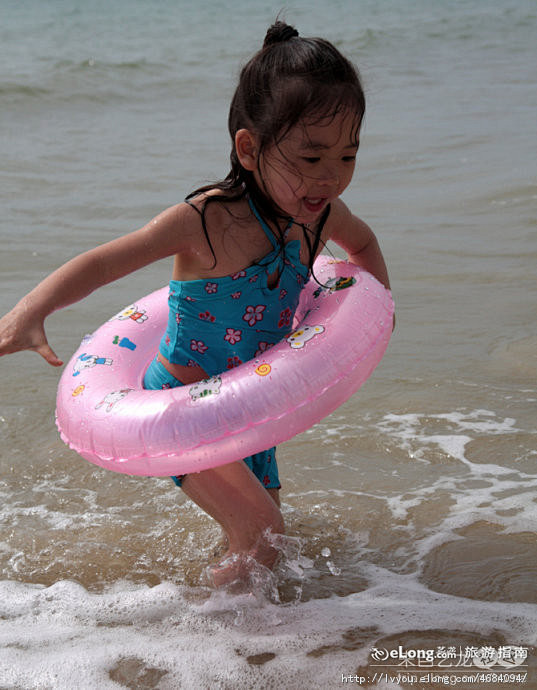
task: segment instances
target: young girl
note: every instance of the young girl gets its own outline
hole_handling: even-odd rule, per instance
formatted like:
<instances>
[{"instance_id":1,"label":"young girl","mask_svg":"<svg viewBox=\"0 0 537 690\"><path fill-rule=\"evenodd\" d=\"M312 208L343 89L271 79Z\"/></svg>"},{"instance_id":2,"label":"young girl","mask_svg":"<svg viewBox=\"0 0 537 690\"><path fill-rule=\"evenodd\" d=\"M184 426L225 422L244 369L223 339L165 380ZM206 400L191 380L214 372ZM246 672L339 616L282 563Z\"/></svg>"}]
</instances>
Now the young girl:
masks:
<instances>
[{"instance_id":1,"label":"young girl","mask_svg":"<svg viewBox=\"0 0 537 690\"><path fill-rule=\"evenodd\" d=\"M37 351L51 366L63 365L47 342L43 322L51 312L80 300L98 288L163 257L174 256L168 328L144 380L145 388L165 388L196 382L249 359L289 334L301 289L311 273L314 260L329 238L346 250L350 261L367 269L388 287L386 267L375 237L367 225L352 214L339 198L353 177L365 102L357 70L330 42L317 38L302 38L294 28L278 21L268 31L262 48L243 68L228 116L232 144L230 172L223 181L194 191L185 202L164 211L141 229L78 256L59 268L26 296L0 322L0 355L27 349ZM239 578L254 560L271 568L277 555L269 534L284 532L278 492L280 488L274 447L264 452L218 468L174 478L183 491L223 527L228 541L228 553L212 570L214 584L218 585Z\"/></svg>"}]
</instances>

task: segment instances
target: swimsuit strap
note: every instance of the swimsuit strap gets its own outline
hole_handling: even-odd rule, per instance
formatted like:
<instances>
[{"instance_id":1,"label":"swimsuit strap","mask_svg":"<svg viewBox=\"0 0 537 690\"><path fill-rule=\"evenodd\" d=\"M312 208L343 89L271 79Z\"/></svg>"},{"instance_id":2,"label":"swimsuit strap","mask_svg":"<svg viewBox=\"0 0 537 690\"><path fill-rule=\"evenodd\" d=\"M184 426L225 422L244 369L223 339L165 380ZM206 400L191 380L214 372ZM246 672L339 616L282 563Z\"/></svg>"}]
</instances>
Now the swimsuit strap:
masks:
<instances>
[{"instance_id":1,"label":"swimsuit strap","mask_svg":"<svg viewBox=\"0 0 537 690\"><path fill-rule=\"evenodd\" d=\"M293 223L294 222L292 218L290 218L288 224L285 229L284 231L283 238L284 240L288 238L287 237L292 227Z\"/></svg>"},{"instance_id":2,"label":"swimsuit strap","mask_svg":"<svg viewBox=\"0 0 537 690\"><path fill-rule=\"evenodd\" d=\"M270 228L266 222L259 213L252 200L248 197L248 202L251 209L266 235L275 249L281 245L277 240L274 233ZM293 219L291 218L288 223L284 232L283 237L284 241L288 235L293 223Z\"/></svg>"}]
</instances>

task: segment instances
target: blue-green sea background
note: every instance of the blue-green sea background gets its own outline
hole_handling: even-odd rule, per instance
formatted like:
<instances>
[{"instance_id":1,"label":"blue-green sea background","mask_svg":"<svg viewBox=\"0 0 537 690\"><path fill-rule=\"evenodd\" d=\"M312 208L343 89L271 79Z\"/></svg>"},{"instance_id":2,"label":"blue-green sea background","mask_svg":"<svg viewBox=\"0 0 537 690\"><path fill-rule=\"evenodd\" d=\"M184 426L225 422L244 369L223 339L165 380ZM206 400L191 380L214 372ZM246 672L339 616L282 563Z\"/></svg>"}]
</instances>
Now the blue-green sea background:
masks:
<instances>
[{"instance_id":1,"label":"blue-green sea background","mask_svg":"<svg viewBox=\"0 0 537 690\"><path fill-rule=\"evenodd\" d=\"M370 650L397 647L420 649L511 644L529 649L528 688L536 688L537 462L537 280L537 4L532 0L334 0L298 0L284 8L284 17L305 35L324 35L359 65L367 92L368 108L356 176L344 200L377 231L391 274L399 324L384 360L362 391L327 420L279 449L283 507L288 529L281 566L250 595L212 592L203 586L202 573L219 540L219 530L167 480L115 475L83 462L60 442L53 421L58 372L29 352L0 360L0 688L169 688L340 687L342 674L369 674L372 687L411 687L379 676ZM271 2L76 0L0 1L0 312L5 312L46 274L75 254L138 227L206 181L221 178L228 171L227 109L240 67L257 48L282 5ZM126 305L168 281L171 265L162 261L49 318L47 331L54 349L67 360L83 336Z\"/></svg>"}]
</instances>

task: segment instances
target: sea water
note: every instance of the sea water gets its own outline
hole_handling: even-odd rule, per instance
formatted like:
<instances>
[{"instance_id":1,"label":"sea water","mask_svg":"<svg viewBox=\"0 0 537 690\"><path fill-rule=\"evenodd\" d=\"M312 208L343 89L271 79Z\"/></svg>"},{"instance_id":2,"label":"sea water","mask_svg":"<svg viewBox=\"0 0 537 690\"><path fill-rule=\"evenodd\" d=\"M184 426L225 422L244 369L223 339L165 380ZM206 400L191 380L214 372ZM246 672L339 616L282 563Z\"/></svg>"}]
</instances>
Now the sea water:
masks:
<instances>
[{"instance_id":1,"label":"sea water","mask_svg":"<svg viewBox=\"0 0 537 690\"><path fill-rule=\"evenodd\" d=\"M350 682L375 688L436 688L451 685L536 688L537 558L537 360L536 305L537 211L536 53L537 6L531 0L294 1L283 15L305 35L322 35L337 44L361 69L368 101L356 176L344 200L376 230L391 272L398 324L384 361L361 391L327 420L278 449L287 535L277 541L282 557L274 574L257 568L247 590L213 591L204 582L204 567L220 552L219 528L167 480L116 475L84 462L60 442L53 421L58 372L29 352L0 360L0 688L334 688ZM204 182L224 177L228 168L227 108L240 66L259 47L267 27L283 7L277 2L236 2L23 0L0 6L0 135L1 139L0 312L4 312L54 268L77 253L136 228ZM168 281L171 262L163 260L48 318L48 336L57 353L66 360L84 336L124 306ZM497 675L466 680L476 670Z\"/></svg>"}]
</instances>

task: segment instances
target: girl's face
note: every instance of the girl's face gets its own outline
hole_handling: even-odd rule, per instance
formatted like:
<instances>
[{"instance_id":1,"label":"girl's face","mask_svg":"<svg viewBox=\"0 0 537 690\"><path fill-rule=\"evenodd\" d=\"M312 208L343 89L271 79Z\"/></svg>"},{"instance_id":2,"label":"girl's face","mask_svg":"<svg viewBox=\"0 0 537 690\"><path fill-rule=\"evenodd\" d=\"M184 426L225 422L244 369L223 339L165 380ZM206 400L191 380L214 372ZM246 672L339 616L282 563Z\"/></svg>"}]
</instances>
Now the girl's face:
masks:
<instances>
[{"instance_id":1,"label":"girl's face","mask_svg":"<svg viewBox=\"0 0 537 690\"><path fill-rule=\"evenodd\" d=\"M282 140L265 151L260 158L258 167L255 172L257 184L269 195L275 205L287 215L302 223L312 223L318 219L328 204L339 197L351 181L355 168L358 140L355 114L343 111L334 117L317 120L304 120L291 129Z\"/></svg>"}]
</instances>

